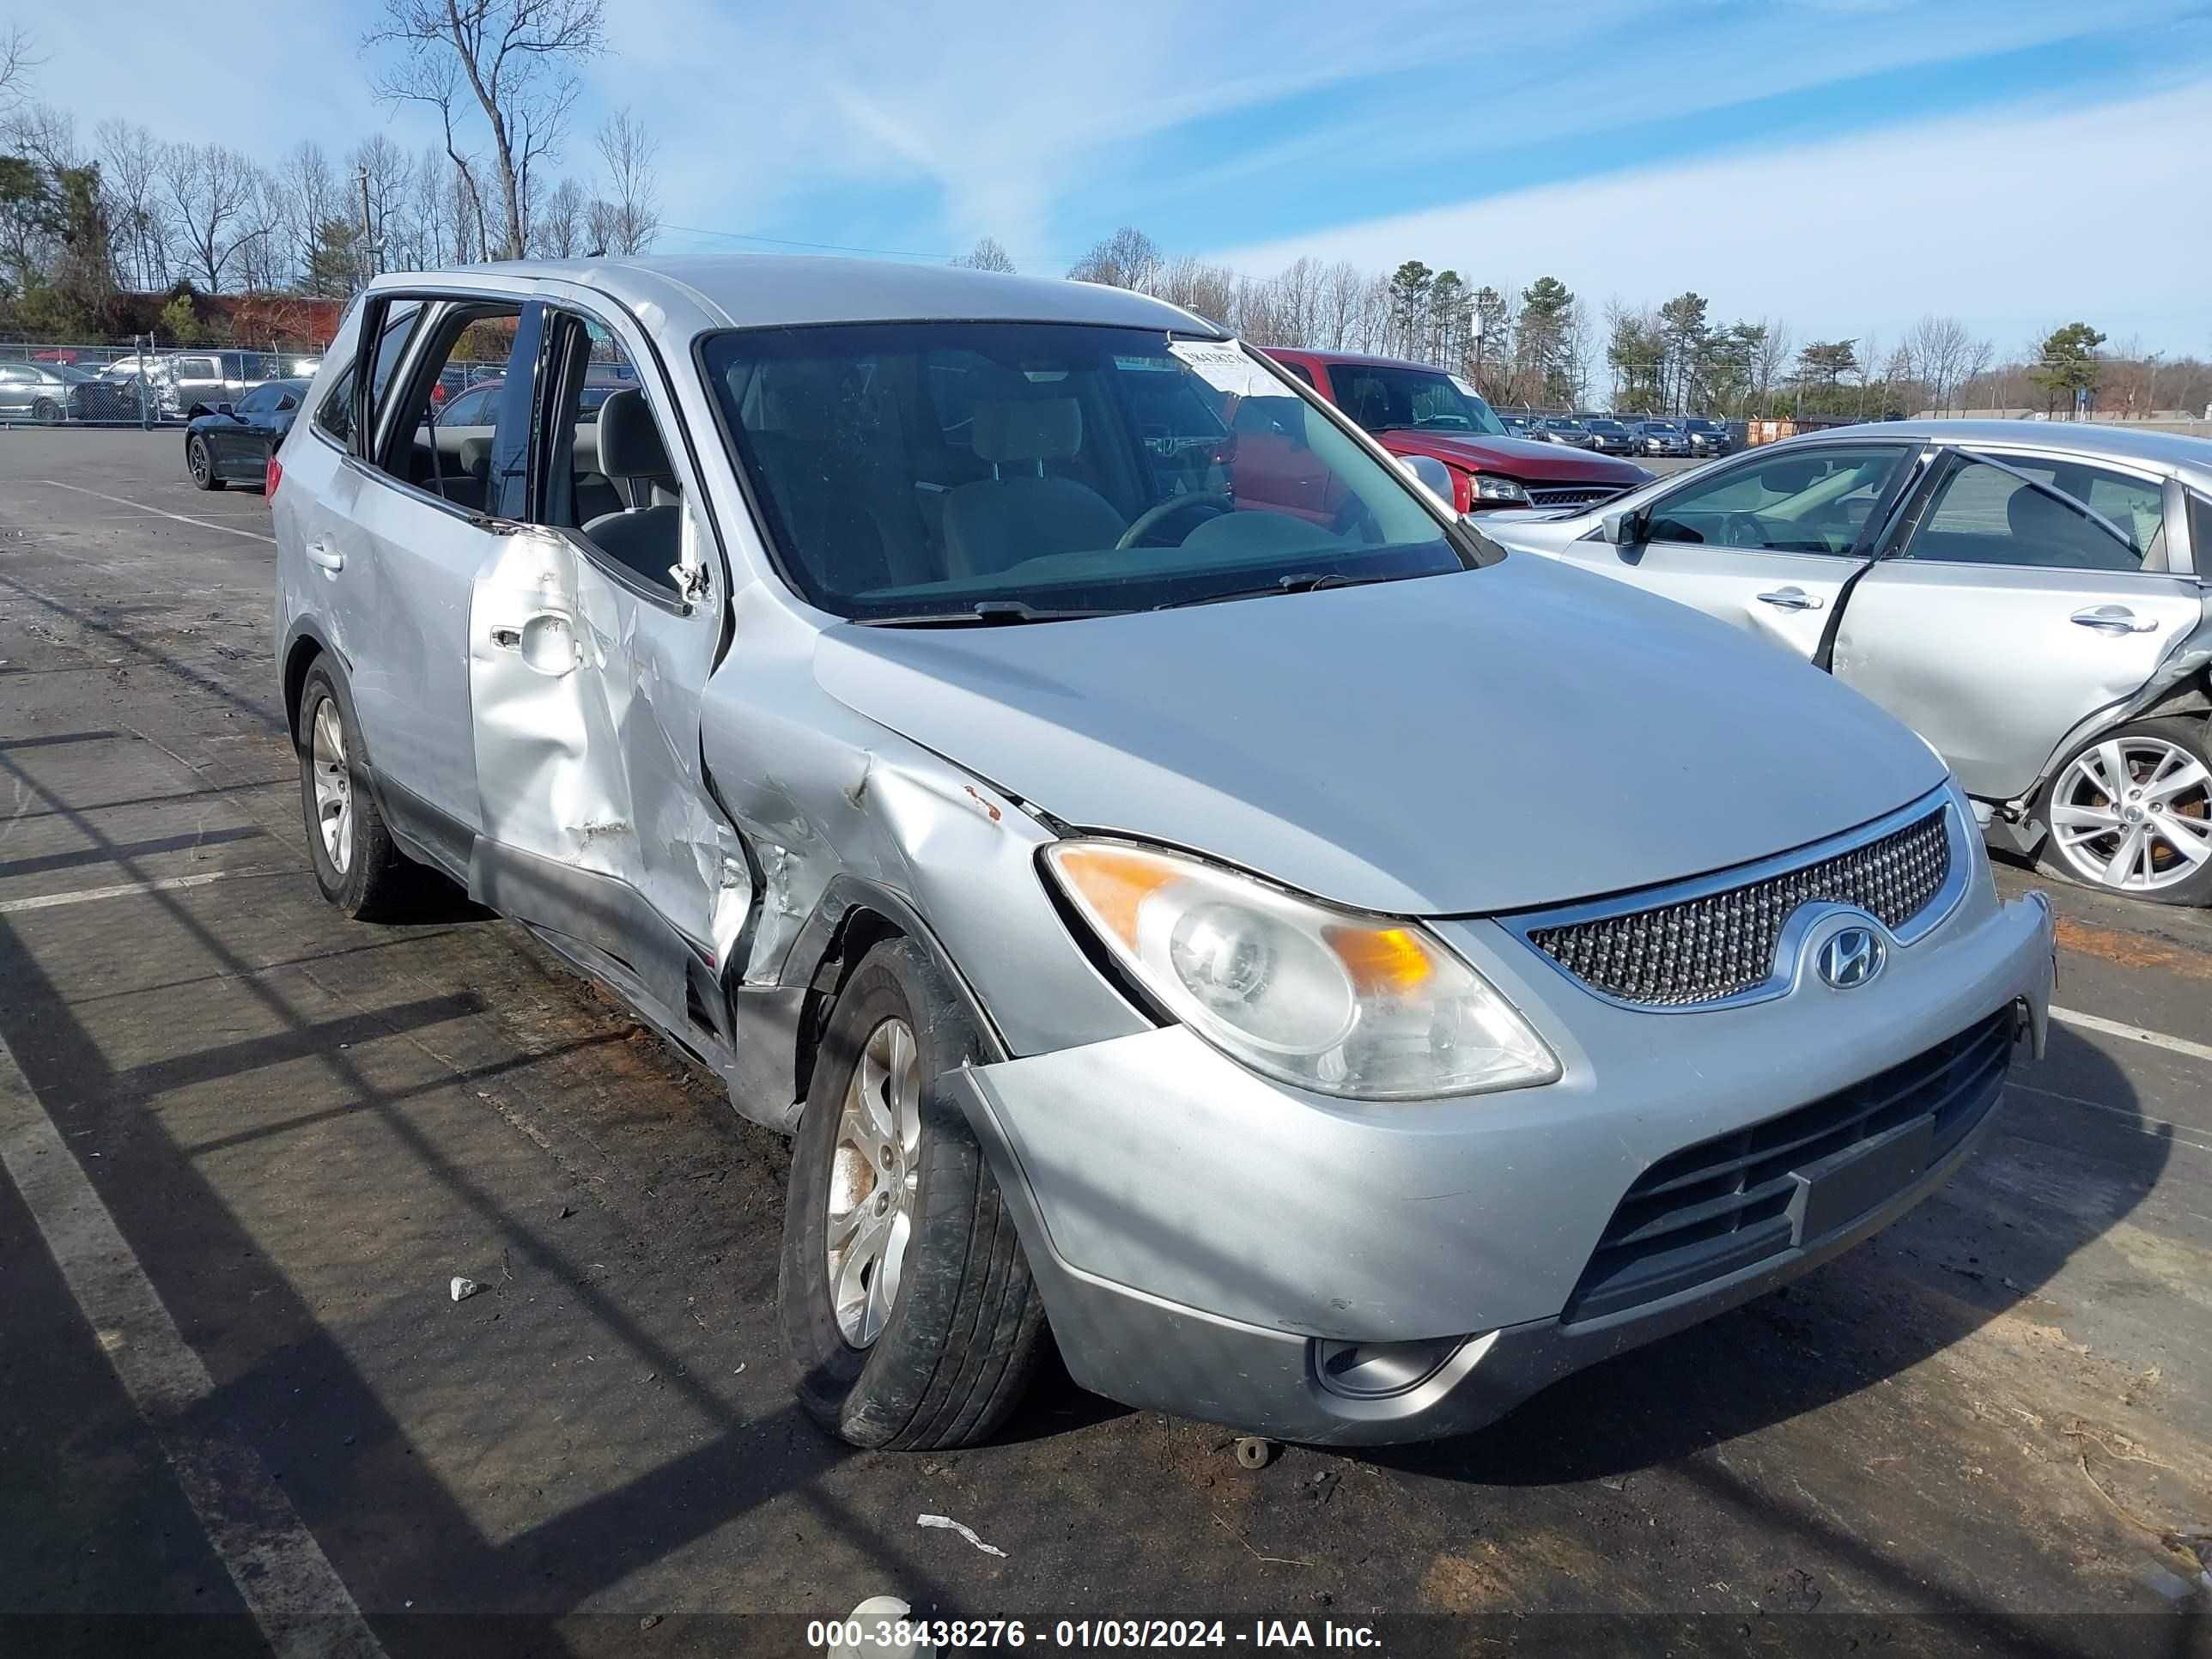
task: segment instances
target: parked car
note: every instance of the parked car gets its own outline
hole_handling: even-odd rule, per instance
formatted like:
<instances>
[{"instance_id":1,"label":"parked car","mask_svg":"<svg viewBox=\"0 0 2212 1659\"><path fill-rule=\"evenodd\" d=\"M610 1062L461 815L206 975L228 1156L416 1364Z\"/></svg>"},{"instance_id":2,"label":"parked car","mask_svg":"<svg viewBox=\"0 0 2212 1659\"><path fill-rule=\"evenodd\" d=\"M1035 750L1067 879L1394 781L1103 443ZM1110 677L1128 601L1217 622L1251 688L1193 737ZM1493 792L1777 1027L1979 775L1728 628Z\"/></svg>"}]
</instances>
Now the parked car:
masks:
<instances>
[{"instance_id":1,"label":"parked car","mask_svg":"<svg viewBox=\"0 0 2212 1659\"><path fill-rule=\"evenodd\" d=\"M158 389L151 383L99 374L70 386L64 418L72 422L138 423L144 418L158 418L160 406Z\"/></svg>"},{"instance_id":2,"label":"parked car","mask_svg":"<svg viewBox=\"0 0 2212 1659\"><path fill-rule=\"evenodd\" d=\"M185 449L187 471L196 486L204 490L217 489L230 483L264 483L270 461L290 430L309 382L301 379L270 381L246 392L236 404L221 403L214 410L194 417L187 423Z\"/></svg>"},{"instance_id":3,"label":"parked car","mask_svg":"<svg viewBox=\"0 0 2212 1659\"><path fill-rule=\"evenodd\" d=\"M1266 353L1324 398L1336 404L1395 456L1433 459L1446 467L1453 502L1461 511L1487 511L1500 506L1565 506L1601 501L1649 478L1644 468L1591 455L1566 455L1545 445L1513 438L1489 406L1465 381L1433 367L1393 359L1270 347ZM1239 440L1247 488L1267 489L1269 500L1328 523L1343 503L1317 498L1328 486L1302 444ZM1239 425L1255 423L1240 411Z\"/></svg>"},{"instance_id":4,"label":"parked car","mask_svg":"<svg viewBox=\"0 0 2212 1659\"><path fill-rule=\"evenodd\" d=\"M1855 693L1676 606L1497 545L1407 477L1387 448L1279 366L1189 313L1126 290L912 265L749 256L520 264L378 279L353 308L273 471L278 686L295 737L314 879L349 915L392 907L427 866L528 927L723 1079L739 1112L795 1134L777 1299L803 1407L856 1444L921 1449L987 1437L1012 1411L1048 1330L1076 1380L1115 1398L1298 1441L1395 1441L1465 1430L1575 1369L1741 1302L1865 1237L1945 1181L1990 1121L2017 1036L2044 1034L2054 933L2040 896L2000 901L1964 799L1930 749ZM1256 406L1344 504L1341 532L1245 491L1240 441L1207 491L1161 477L1124 376L1173 374L1234 432ZM429 472L421 441L437 369L471 324L514 321L488 483ZM585 507L574 408L596 333L641 368L589 434L621 507ZM1561 810L1516 805L1534 780L1566 777Z\"/></svg>"},{"instance_id":5,"label":"parked car","mask_svg":"<svg viewBox=\"0 0 2212 1659\"><path fill-rule=\"evenodd\" d=\"M66 365L41 362L0 362L0 419L33 421L41 423L56 423L66 417L71 387L94 377Z\"/></svg>"},{"instance_id":6,"label":"parked car","mask_svg":"<svg viewBox=\"0 0 2212 1659\"><path fill-rule=\"evenodd\" d=\"M1626 422L1607 417L1593 417L1583 421L1583 425L1595 441L1595 447L1601 453L1626 455L1635 453L1634 438Z\"/></svg>"},{"instance_id":7,"label":"parked car","mask_svg":"<svg viewBox=\"0 0 2212 1659\"><path fill-rule=\"evenodd\" d=\"M1786 441L1609 503L1605 512L1485 522L1498 538L1684 602L1815 663L1911 724L1956 773L1992 840L2073 880L2171 903L2212 902L2212 745L2206 741L2212 647L2212 442L2090 424L1942 421L1846 428Z\"/></svg>"},{"instance_id":8,"label":"parked car","mask_svg":"<svg viewBox=\"0 0 2212 1659\"><path fill-rule=\"evenodd\" d=\"M155 402L159 419L185 422L225 401L234 403L253 387L276 377L281 364L266 352L225 349L136 354L119 359L102 369L102 378L113 381L143 381Z\"/></svg>"},{"instance_id":9,"label":"parked car","mask_svg":"<svg viewBox=\"0 0 2212 1659\"><path fill-rule=\"evenodd\" d=\"M1729 426L1724 421L1705 417L1693 417L1683 421L1682 425L1693 455L1709 457L1728 454L1732 447Z\"/></svg>"},{"instance_id":10,"label":"parked car","mask_svg":"<svg viewBox=\"0 0 2212 1659\"><path fill-rule=\"evenodd\" d=\"M1542 441L1570 447L1595 451L1600 447L1598 438L1578 419L1561 416L1545 418L1537 422L1534 434Z\"/></svg>"},{"instance_id":11,"label":"parked car","mask_svg":"<svg viewBox=\"0 0 2212 1659\"><path fill-rule=\"evenodd\" d=\"M1647 456L1686 457L1692 452L1687 432L1677 423L1665 420L1646 420L1633 428L1636 452Z\"/></svg>"}]
</instances>

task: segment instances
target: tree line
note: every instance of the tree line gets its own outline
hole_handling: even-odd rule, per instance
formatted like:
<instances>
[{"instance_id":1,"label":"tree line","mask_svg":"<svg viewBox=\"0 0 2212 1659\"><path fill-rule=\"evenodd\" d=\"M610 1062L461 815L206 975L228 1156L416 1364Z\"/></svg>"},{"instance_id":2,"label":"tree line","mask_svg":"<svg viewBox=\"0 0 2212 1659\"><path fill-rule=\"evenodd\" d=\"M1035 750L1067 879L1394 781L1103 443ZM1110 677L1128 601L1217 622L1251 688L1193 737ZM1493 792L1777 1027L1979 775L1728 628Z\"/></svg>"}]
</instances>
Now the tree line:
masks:
<instances>
[{"instance_id":1,"label":"tree line","mask_svg":"<svg viewBox=\"0 0 2212 1659\"><path fill-rule=\"evenodd\" d=\"M382 269L431 269L494 258L643 252L659 232L658 140L627 107L612 113L592 136L592 175L556 174L586 61L604 50L604 0L483 0L453 8L438 0L385 0L383 15L362 37L363 51L379 55L374 88L387 104L422 106L435 118L440 137L413 153L380 132L341 152L306 139L270 165L215 140L168 140L142 124L111 118L84 133L70 112L28 96L41 58L21 27L0 37L0 331L44 338L92 338L118 332L124 295L175 291L164 331L189 332L191 294L289 293L343 298Z\"/></svg>"},{"instance_id":2,"label":"tree line","mask_svg":"<svg viewBox=\"0 0 2212 1659\"><path fill-rule=\"evenodd\" d=\"M1595 321L1586 300L1549 275L1526 284L1480 283L1412 258L1387 273L1301 258L1274 276L1256 276L1187 256L1170 258L1143 231L1126 226L1100 241L1067 270L1069 277L1142 290L1201 314L1255 343L1373 353L1431 364L1462 375L1493 404L1509 409L1608 409L1626 414L1867 419L1970 410L2069 413L2081 393L2097 412L2136 418L2158 409L2198 412L2212 403L2212 365L2195 357L2146 353L2133 341L2106 351L2106 335L2082 321L2062 324L2007 356L1956 317L1929 313L1897 337L1798 337L1784 318L1716 319L1706 298L1689 291L1651 307L1610 300ZM987 237L954 263L1010 271L1015 267L999 242Z\"/></svg>"}]
</instances>

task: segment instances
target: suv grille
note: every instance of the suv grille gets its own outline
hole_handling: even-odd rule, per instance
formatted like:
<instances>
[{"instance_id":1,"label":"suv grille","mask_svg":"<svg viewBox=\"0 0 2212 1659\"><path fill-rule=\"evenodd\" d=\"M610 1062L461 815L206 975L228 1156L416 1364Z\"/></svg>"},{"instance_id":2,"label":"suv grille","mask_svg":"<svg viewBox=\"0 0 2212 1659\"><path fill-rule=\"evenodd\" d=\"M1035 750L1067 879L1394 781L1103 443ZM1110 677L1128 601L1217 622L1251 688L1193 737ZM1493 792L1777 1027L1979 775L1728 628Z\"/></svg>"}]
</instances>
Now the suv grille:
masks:
<instances>
[{"instance_id":1,"label":"suv grille","mask_svg":"<svg viewBox=\"0 0 2212 1659\"><path fill-rule=\"evenodd\" d=\"M1943 886L1950 872L1952 854L1945 808L1940 805L1917 823L1827 859L1731 889L1674 902L1528 932L1529 941L1585 986L1619 1000L1651 1006L1687 1007L1721 1000L1759 986L1773 976L1782 933L1791 915L1808 902L1832 902L1862 908L1894 931L1919 914Z\"/></svg>"},{"instance_id":2,"label":"suv grille","mask_svg":"<svg viewBox=\"0 0 2212 1659\"><path fill-rule=\"evenodd\" d=\"M1886 1190L1867 1192L1856 1213L1873 1208L1942 1160L1988 1113L1999 1096L2009 1062L2013 1013L2008 1007L1918 1056L1843 1091L1778 1116L1674 1153L1654 1164L1631 1186L1607 1226L1562 1317L1569 1323L1669 1296L1818 1237L1799 1237L1791 1210L1801 1182L1796 1172L1924 1117L1932 1119L1924 1158Z\"/></svg>"},{"instance_id":3,"label":"suv grille","mask_svg":"<svg viewBox=\"0 0 2212 1659\"><path fill-rule=\"evenodd\" d=\"M1585 506L1604 501L1623 492L1616 487L1600 485L1566 485L1556 486L1524 484L1533 506L1541 507L1557 507Z\"/></svg>"}]
</instances>

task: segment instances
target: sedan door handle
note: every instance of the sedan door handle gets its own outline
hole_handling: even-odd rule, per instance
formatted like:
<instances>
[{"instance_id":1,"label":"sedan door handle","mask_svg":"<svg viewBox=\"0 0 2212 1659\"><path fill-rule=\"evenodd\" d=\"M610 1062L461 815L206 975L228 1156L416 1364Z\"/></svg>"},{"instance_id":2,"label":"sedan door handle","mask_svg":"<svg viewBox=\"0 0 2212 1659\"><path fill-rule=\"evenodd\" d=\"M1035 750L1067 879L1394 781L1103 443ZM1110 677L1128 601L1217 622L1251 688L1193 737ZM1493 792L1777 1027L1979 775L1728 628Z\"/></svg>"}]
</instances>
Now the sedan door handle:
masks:
<instances>
[{"instance_id":1,"label":"sedan door handle","mask_svg":"<svg viewBox=\"0 0 2212 1659\"><path fill-rule=\"evenodd\" d=\"M1824 601L1820 596L1808 594L1795 586L1759 593L1755 596L1759 601L1780 609L1795 611L1816 611L1823 608Z\"/></svg>"},{"instance_id":2,"label":"sedan door handle","mask_svg":"<svg viewBox=\"0 0 2212 1659\"><path fill-rule=\"evenodd\" d=\"M344 555L331 545L327 541L319 538L307 543L305 552L309 562L327 571L336 572L343 567Z\"/></svg>"},{"instance_id":3,"label":"sedan door handle","mask_svg":"<svg viewBox=\"0 0 2212 1659\"><path fill-rule=\"evenodd\" d=\"M2070 620L2077 624L2115 634L2136 635L2154 631L2160 626L2156 618L2139 618L2124 605L2106 605L2084 609L2072 614Z\"/></svg>"}]
</instances>

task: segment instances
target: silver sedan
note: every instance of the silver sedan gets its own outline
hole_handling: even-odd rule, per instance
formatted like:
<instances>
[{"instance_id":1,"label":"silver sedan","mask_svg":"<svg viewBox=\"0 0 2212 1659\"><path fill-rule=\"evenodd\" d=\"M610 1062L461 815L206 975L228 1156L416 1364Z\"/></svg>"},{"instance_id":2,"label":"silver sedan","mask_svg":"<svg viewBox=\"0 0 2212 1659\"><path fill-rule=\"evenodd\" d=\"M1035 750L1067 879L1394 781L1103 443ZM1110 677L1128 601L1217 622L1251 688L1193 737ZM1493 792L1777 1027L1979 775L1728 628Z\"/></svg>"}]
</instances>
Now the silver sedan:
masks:
<instances>
[{"instance_id":1,"label":"silver sedan","mask_svg":"<svg viewBox=\"0 0 2212 1659\"><path fill-rule=\"evenodd\" d=\"M1943 421L1866 425L1792 440L1649 485L1595 513L1485 514L1484 530L1508 545L1547 555L1692 605L1828 670L1912 725L1954 769L1991 840L2076 881L2172 904L2212 902L2212 746L2208 746L2212 647L2212 442L2090 425Z\"/></svg>"}]
</instances>

